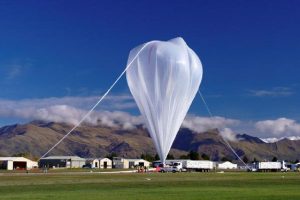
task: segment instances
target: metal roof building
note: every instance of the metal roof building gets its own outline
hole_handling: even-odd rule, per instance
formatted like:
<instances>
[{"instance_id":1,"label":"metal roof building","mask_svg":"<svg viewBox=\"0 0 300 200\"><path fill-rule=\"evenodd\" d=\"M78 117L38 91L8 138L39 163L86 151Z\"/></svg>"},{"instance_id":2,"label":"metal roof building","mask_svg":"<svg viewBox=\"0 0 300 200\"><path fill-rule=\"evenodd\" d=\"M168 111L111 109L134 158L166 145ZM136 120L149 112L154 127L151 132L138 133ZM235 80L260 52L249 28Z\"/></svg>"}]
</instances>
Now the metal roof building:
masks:
<instances>
[{"instance_id":1,"label":"metal roof building","mask_svg":"<svg viewBox=\"0 0 300 200\"><path fill-rule=\"evenodd\" d=\"M86 159L76 156L50 156L48 157L47 157L40 159L39 163L39 167L42 168L46 167L49 168L81 168L84 164L85 166Z\"/></svg>"}]
</instances>

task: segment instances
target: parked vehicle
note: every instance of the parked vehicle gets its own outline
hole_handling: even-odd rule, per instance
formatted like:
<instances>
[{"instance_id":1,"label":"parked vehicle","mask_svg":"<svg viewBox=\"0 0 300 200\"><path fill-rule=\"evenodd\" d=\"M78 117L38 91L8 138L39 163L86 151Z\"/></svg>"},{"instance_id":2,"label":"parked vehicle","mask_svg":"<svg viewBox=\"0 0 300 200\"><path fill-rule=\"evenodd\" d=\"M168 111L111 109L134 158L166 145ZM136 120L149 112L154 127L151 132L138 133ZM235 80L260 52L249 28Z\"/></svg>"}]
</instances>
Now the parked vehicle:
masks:
<instances>
[{"instance_id":1,"label":"parked vehicle","mask_svg":"<svg viewBox=\"0 0 300 200\"><path fill-rule=\"evenodd\" d=\"M182 163L180 162L174 162L169 165L162 166L164 165L162 164L159 166L160 168L159 172L174 172L172 173L181 172L182 170Z\"/></svg>"},{"instance_id":2,"label":"parked vehicle","mask_svg":"<svg viewBox=\"0 0 300 200\"><path fill-rule=\"evenodd\" d=\"M281 164L281 171L285 172L290 171L291 168L287 166L286 162L284 161L282 161Z\"/></svg>"},{"instance_id":3,"label":"parked vehicle","mask_svg":"<svg viewBox=\"0 0 300 200\"><path fill-rule=\"evenodd\" d=\"M86 164L82 166L82 168L87 169L91 169L92 167L92 165L90 164Z\"/></svg>"}]
</instances>

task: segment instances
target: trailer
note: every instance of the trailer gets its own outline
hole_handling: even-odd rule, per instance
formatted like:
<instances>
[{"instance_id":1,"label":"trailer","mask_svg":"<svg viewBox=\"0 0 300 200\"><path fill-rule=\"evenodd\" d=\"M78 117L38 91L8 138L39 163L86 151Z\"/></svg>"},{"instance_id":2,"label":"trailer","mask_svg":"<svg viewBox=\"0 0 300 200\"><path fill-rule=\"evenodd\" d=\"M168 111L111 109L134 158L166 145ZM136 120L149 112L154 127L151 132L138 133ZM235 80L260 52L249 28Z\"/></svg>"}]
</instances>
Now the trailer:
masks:
<instances>
[{"instance_id":1,"label":"trailer","mask_svg":"<svg viewBox=\"0 0 300 200\"><path fill-rule=\"evenodd\" d=\"M171 172L194 171L207 172L213 169L214 169L214 162L206 160L182 160L178 159L180 160L166 160L164 165L161 163L157 161L153 162L153 166L155 167L159 167L158 171L163 172Z\"/></svg>"},{"instance_id":2,"label":"trailer","mask_svg":"<svg viewBox=\"0 0 300 200\"><path fill-rule=\"evenodd\" d=\"M206 160L186 160L182 162L182 164L183 168L187 170L188 171L198 171L207 172L213 169L214 167L214 162Z\"/></svg>"},{"instance_id":3,"label":"trailer","mask_svg":"<svg viewBox=\"0 0 300 200\"><path fill-rule=\"evenodd\" d=\"M257 171L267 172L270 171L280 171L282 167L282 166L281 162L270 162L264 161L266 162L258 162L256 167Z\"/></svg>"}]
</instances>

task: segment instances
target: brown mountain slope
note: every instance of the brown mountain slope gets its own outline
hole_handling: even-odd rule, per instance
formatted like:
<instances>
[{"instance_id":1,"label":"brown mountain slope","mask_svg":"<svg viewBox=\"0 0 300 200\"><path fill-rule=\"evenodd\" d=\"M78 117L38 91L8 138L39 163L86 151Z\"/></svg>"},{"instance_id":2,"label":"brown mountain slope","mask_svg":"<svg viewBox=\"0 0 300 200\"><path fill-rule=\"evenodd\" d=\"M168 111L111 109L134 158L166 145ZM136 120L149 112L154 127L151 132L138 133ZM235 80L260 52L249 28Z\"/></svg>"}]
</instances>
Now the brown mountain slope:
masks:
<instances>
[{"instance_id":1,"label":"brown mountain slope","mask_svg":"<svg viewBox=\"0 0 300 200\"><path fill-rule=\"evenodd\" d=\"M111 152L115 152L120 156L136 158L145 153L155 155L156 153L152 140L148 135L147 131L141 127L131 130L124 130L117 128L84 125L80 127L68 137L49 154L52 155L76 155L84 157L98 157L105 156ZM0 154L4 156L9 156L19 153L29 153L35 157L39 157L44 153L70 130L72 126L61 123L48 123L35 121L27 124L8 126L0 128ZM181 129L178 134L172 147L171 154L178 158L181 155L185 155L191 150L198 151L200 155L204 153L208 155L214 160L219 160L224 157L231 159L236 159L233 154L224 143L217 130L213 130L202 133L196 133L188 129ZM282 140L276 143L269 144L262 141L258 138L247 135L237 135L238 140L230 143L240 156L246 155L251 161L253 158L260 159L271 159L275 156L281 159L295 160L300 158L300 141Z\"/></svg>"}]
</instances>

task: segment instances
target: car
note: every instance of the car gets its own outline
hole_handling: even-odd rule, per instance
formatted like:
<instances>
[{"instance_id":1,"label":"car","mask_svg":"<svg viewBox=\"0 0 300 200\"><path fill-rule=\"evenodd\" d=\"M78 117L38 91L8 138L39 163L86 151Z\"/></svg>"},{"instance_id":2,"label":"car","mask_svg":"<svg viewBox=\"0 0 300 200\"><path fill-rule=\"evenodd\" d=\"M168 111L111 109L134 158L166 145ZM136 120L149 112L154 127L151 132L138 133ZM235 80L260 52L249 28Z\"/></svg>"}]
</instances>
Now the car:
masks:
<instances>
[{"instance_id":1,"label":"car","mask_svg":"<svg viewBox=\"0 0 300 200\"><path fill-rule=\"evenodd\" d=\"M92 167L92 165L90 164L86 164L82 166L82 168L87 169L91 169Z\"/></svg>"}]
</instances>

